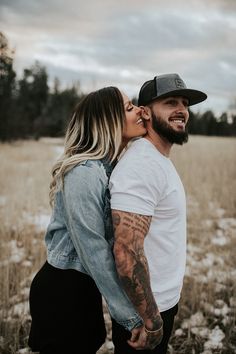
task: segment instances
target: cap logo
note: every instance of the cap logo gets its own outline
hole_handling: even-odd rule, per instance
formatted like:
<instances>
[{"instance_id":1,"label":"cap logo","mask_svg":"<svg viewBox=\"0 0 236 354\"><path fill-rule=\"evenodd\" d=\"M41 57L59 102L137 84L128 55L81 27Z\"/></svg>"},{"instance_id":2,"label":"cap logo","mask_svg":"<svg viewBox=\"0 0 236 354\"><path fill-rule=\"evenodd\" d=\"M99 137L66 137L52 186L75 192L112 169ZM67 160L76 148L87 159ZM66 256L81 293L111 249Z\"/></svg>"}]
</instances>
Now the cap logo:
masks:
<instances>
[{"instance_id":1,"label":"cap logo","mask_svg":"<svg viewBox=\"0 0 236 354\"><path fill-rule=\"evenodd\" d=\"M180 79L175 79L175 83L177 88L185 88L185 86L182 80Z\"/></svg>"}]
</instances>

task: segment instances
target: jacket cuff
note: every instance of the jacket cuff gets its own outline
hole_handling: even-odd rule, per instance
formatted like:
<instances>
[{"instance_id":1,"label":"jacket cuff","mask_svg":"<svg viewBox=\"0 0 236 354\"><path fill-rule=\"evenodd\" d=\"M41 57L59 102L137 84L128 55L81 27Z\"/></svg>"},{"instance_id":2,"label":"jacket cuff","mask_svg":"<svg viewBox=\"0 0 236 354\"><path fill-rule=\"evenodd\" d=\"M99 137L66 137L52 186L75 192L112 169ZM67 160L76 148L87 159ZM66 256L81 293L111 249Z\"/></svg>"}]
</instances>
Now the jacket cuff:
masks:
<instances>
[{"instance_id":1,"label":"jacket cuff","mask_svg":"<svg viewBox=\"0 0 236 354\"><path fill-rule=\"evenodd\" d=\"M126 330L130 331L134 328L135 328L139 327L143 325L143 321L141 317L137 314L134 314L136 315L128 320L124 321L119 321L119 324L123 326Z\"/></svg>"}]
</instances>

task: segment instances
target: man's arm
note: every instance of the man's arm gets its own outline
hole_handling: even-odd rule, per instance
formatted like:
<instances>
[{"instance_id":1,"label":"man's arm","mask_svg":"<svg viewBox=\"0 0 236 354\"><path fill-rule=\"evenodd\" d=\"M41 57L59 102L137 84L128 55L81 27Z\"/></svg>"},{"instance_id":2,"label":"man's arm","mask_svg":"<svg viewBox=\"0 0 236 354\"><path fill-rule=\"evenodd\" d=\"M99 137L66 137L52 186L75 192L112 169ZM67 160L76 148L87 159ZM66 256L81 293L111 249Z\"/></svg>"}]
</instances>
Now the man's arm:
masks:
<instances>
[{"instance_id":1,"label":"man's arm","mask_svg":"<svg viewBox=\"0 0 236 354\"><path fill-rule=\"evenodd\" d=\"M144 251L144 240L149 228L151 220L151 216L148 216L131 213L118 210L113 210L112 213L115 237L114 248L114 253L117 270L125 290L131 301L138 312L143 319L145 327L148 331L156 331L162 327L162 320L156 303L151 289L148 263ZM161 341L162 331L155 333L154 340L157 340L157 335ZM152 334L147 333L151 340Z\"/></svg>"}]
</instances>

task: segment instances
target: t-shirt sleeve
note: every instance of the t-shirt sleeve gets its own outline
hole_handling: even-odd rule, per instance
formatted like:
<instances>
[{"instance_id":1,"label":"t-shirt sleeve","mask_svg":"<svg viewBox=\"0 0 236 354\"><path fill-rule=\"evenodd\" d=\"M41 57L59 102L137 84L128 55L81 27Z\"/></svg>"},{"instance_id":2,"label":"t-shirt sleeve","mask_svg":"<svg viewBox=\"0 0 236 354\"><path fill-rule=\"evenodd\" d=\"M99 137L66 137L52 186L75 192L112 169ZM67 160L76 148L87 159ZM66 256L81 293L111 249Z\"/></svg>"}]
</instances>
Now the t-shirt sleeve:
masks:
<instances>
[{"instance_id":1,"label":"t-shirt sleeve","mask_svg":"<svg viewBox=\"0 0 236 354\"><path fill-rule=\"evenodd\" d=\"M160 201L164 196L166 184L166 176L161 166L157 162L150 159L141 161L137 159L130 161L120 161L112 172L109 185L111 196L111 208L124 211L131 212L144 215L153 216L155 209Z\"/></svg>"}]
</instances>

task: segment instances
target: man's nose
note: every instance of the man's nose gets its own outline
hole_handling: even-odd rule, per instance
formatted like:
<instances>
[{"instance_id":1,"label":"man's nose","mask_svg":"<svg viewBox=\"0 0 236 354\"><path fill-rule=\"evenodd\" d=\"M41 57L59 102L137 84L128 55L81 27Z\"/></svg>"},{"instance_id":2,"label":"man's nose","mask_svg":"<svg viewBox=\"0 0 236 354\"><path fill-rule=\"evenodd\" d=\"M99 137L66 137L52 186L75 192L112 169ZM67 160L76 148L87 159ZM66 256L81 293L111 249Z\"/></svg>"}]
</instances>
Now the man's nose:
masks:
<instances>
[{"instance_id":1,"label":"man's nose","mask_svg":"<svg viewBox=\"0 0 236 354\"><path fill-rule=\"evenodd\" d=\"M188 105L187 107L184 103L180 102L177 107L177 112L179 112L183 113L188 112Z\"/></svg>"}]
</instances>

